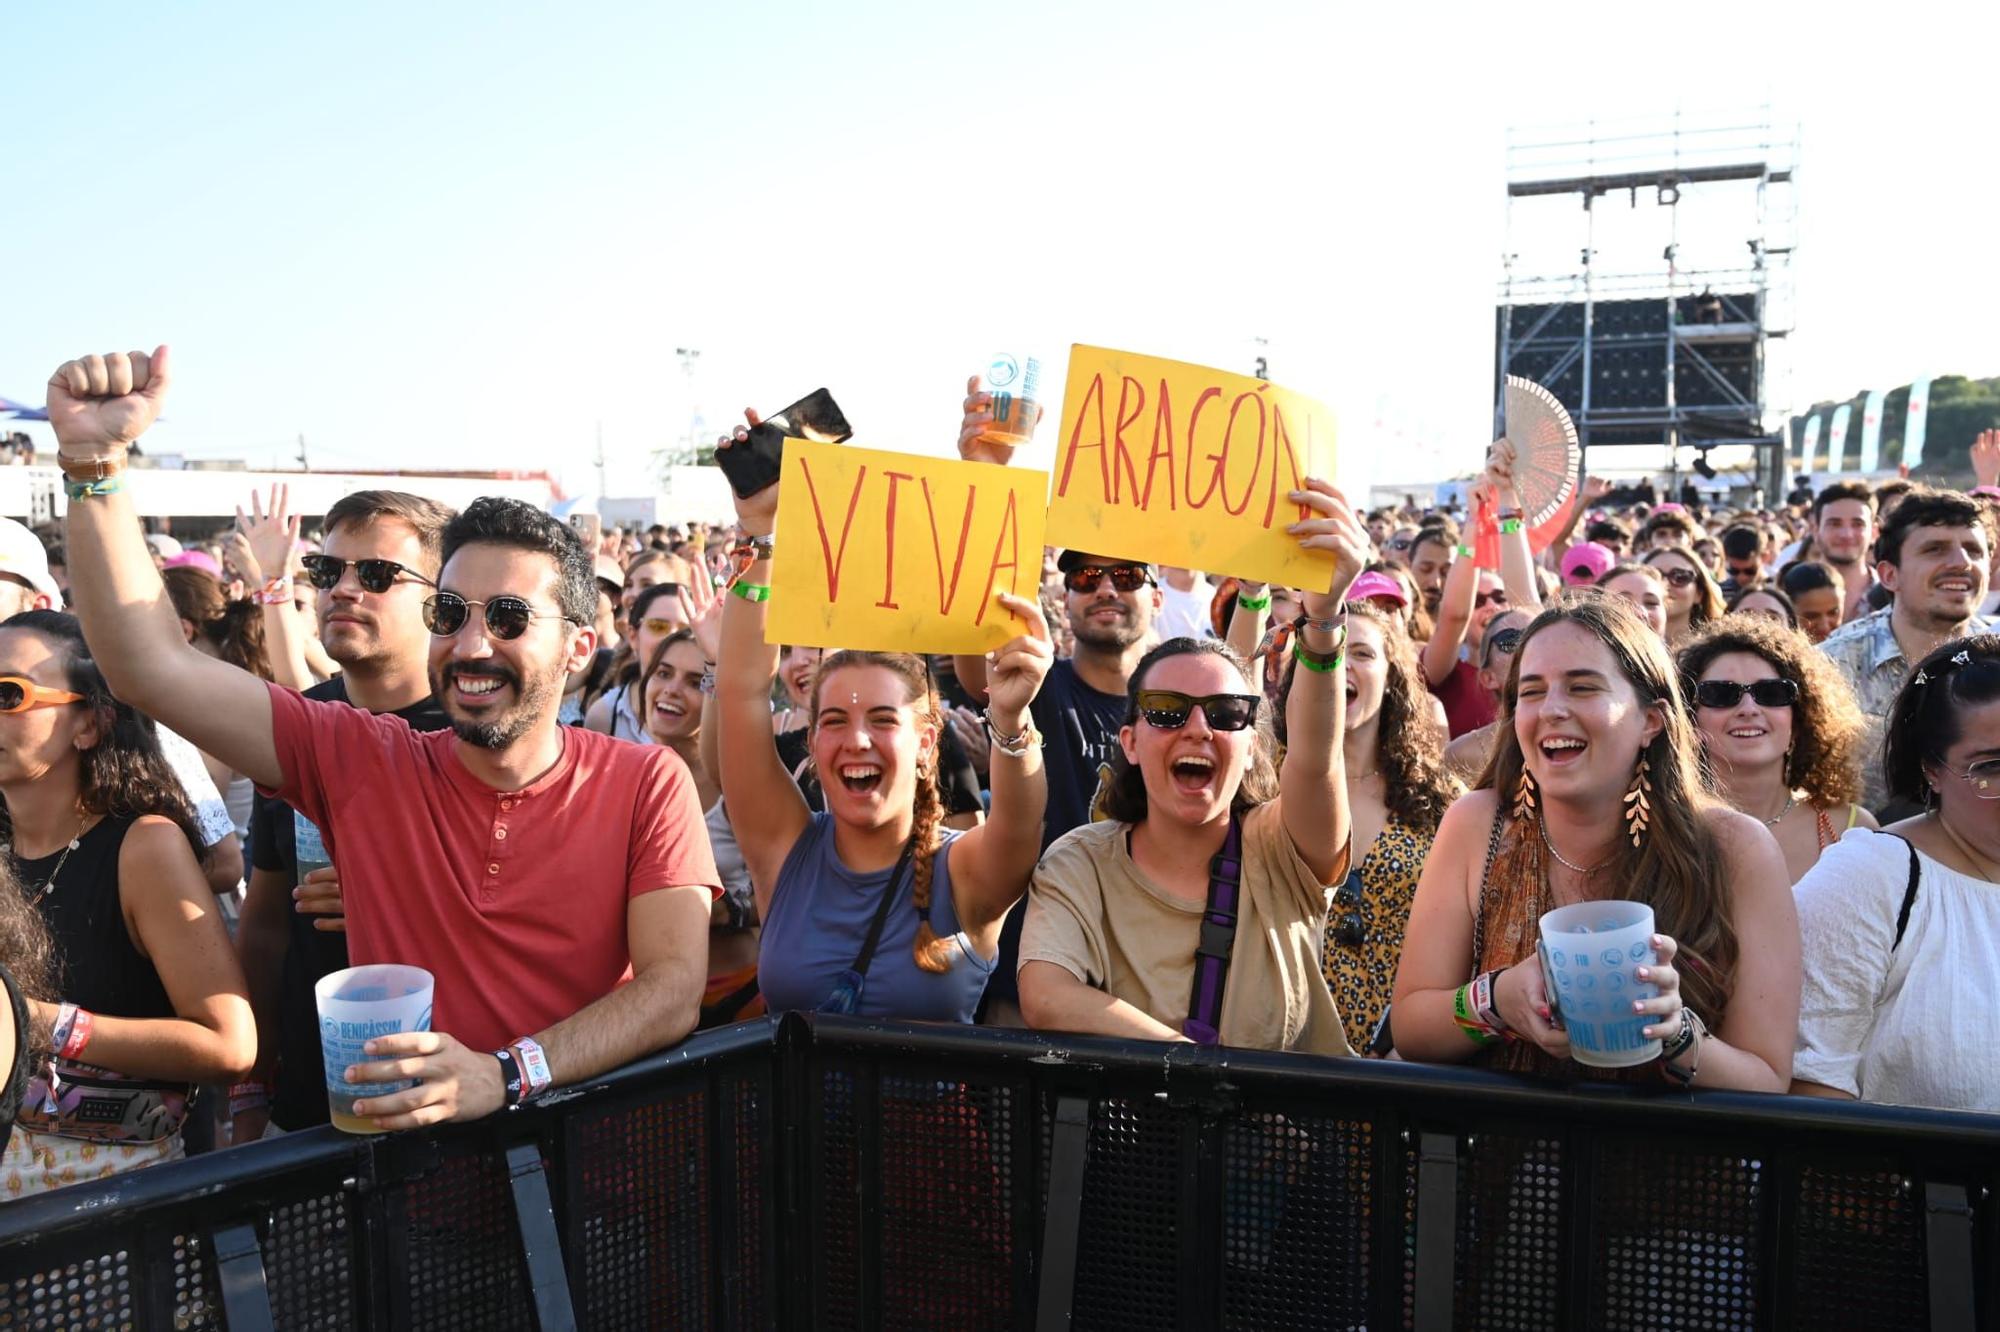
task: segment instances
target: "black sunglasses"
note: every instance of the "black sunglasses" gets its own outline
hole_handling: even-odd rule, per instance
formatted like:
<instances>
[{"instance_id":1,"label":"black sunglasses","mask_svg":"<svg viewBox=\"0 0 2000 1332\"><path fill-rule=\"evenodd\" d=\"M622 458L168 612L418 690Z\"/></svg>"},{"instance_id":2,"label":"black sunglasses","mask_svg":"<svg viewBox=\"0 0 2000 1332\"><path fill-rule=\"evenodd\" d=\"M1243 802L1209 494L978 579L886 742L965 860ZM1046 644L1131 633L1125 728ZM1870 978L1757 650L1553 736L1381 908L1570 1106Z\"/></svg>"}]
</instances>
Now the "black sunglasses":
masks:
<instances>
[{"instance_id":1,"label":"black sunglasses","mask_svg":"<svg viewBox=\"0 0 2000 1332\"><path fill-rule=\"evenodd\" d=\"M312 586L320 590L331 590L338 585L350 563L355 568L358 581L365 591L376 594L387 592L403 575L427 586L436 586L433 581L397 562L384 559L363 559L352 561L315 553L300 557Z\"/></svg>"},{"instance_id":2,"label":"black sunglasses","mask_svg":"<svg viewBox=\"0 0 2000 1332\"><path fill-rule=\"evenodd\" d=\"M1769 708L1790 707L1796 703L1799 693L1798 683L1789 679L1770 677L1747 685L1728 680L1708 680L1697 683L1694 693L1696 702L1700 707L1721 710L1737 708L1746 693L1759 706Z\"/></svg>"},{"instance_id":3,"label":"black sunglasses","mask_svg":"<svg viewBox=\"0 0 2000 1332\"><path fill-rule=\"evenodd\" d=\"M570 620L559 612L538 612L524 599L509 595L496 597L484 602L469 600L451 592L440 592L423 602L423 615L426 626L434 636L450 637L459 633L467 621L471 606L483 606L486 632L492 638L505 641L517 639L525 632L533 620L541 618Z\"/></svg>"},{"instance_id":4,"label":"black sunglasses","mask_svg":"<svg viewBox=\"0 0 2000 1332\"><path fill-rule=\"evenodd\" d=\"M1508 593L1503 589L1496 589L1490 592L1475 595L1475 608L1483 607L1490 604L1504 607L1509 604Z\"/></svg>"},{"instance_id":5,"label":"black sunglasses","mask_svg":"<svg viewBox=\"0 0 2000 1332\"><path fill-rule=\"evenodd\" d=\"M1200 707L1210 728L1217 731L1230 732L1246 729L1254 723L1262 697L1257 695L1219 694L1199 697L1169 690L1143 690L1138 694L1137 705L1141 714L1150 725L1160 729L1178 729L1186 725L1194 707Z\"/></svg>"},{"instance_id":6,"label":"black sunglasses","mask_svg":"<svg viewBox=\"0 0 2000 1332\"><path fill-rule=\"evenodd\" d=\"M1096 590L1102 579L1108 576L1117 592L1130 593L1155 582L1150 569L1140 565L1122 565L1106 566L1084 565L1071 570L1063 578L1068 592L1088 593Z\"/></svg>"},{"instance_id":7,"label":"black sunglasses","mask_svg":"<svg viewBox=\"0 0 2000 1332\"><path fill-rule=\"evenodd\" d=\"M1667 583L1676 588L1684 588L1696 583L1698 576L1695 570L1683 567L1663 568L1653 566Z\"/></svg>"},{"instance_id":8,"label":"black sunglasses","mask_svg":"<svg viewBox=\"0 0 2000 1332\"><path fill-rule=\"evenodd\" d=\"M1413 539L1408 537L1392 537L1384 543L1383 549L1394 551L1406 551L1410 549L1413 543Z\"/></svg>"},{"instance_id":9,"label":"black sunglasses","mask_svg":"<svg viewBox=\"0 0 2000 1332\"><path fill-rule=\"evenodd\" d=\"M1495 654L1511 655L1517 650L1525 634L1525 629L1508 628L1489 634L1484 645L1482 664L1489 662Z\"/></svg>"},{"instance_id":10,"label":"black sunglasses","mask_svg":"<svg viewBox=\"0 0 2000 1332\"><path fill-rule=\"evenodd\" d=\"M1365 925L1360 912L1363 885L1360 869L1352 870L1334 893L1333 906L1339 914L1333 923L1332 930L1336 944L1351 949L1359 948L1365 940Z\"/></svg>"}]
</instances>

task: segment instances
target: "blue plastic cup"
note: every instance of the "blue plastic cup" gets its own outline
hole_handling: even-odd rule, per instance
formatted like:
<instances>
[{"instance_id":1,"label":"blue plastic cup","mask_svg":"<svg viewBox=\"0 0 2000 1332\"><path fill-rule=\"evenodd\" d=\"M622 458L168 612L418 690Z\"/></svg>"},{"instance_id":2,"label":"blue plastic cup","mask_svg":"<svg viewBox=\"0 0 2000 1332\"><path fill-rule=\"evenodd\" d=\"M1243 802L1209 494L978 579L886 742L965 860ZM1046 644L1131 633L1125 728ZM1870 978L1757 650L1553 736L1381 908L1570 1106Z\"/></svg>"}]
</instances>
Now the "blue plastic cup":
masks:
<instances>
[{"instance_id":1,"label":"blue plastic cup","mask_svg":"<svg viewBox=\"0 0 2000 1332\"><path fill-rule=\"evenodd\" d=\"M1633 1002L1658 997L1658 986L1638 980L1637 969L1657 964L1651 940L1655 930L1654 911L1642 902L1607 900L1573 904L1547 913L1539 920L1541 961L1550 985L1550 1000L1568 1034L1574 1060L1595 1067L1630 1067L1658 1058L1663 1042L1643 1035L1643 1029L1656 1019L1633 1012Z\"/></svg>"}]
</instances>

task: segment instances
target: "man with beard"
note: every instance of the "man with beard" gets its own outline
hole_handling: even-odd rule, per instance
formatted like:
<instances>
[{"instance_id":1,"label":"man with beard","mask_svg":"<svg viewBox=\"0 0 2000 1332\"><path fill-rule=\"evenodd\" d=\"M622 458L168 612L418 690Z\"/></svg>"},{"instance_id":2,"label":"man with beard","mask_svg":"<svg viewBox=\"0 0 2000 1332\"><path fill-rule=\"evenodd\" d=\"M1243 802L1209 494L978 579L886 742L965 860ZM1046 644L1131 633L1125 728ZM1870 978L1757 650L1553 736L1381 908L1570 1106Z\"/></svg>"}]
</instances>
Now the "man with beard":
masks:
<instances>
[{"instance_id":1,"label":"man with beard","mask_svg":"<svg viewBox=\"0 0 2000 1332\"><path fill-rule=\"evenodd\" d=\"M235 1094L237 1142L259 1134L265 1085L269 1085L268 1122L289 1132L329 1122L313 987L322 977L350 966L337 871L328 863L322 833L308 818L277 799L259 794L250 822L251 873L236 940L259 1026L260 1078ZM451 723L431 692L427 663L430 637L422 621L422 602L437 586L444 529L454 512L436 501L403 492L370 489L345 496L326 512L322 551L304 558L306 574L313 586L320 640L343 672L302 692L304 697L398 717L418 732L445 730ZM333 826L334 840L368 835L365 829Z\"/></svg>"},{"instance_id":2,"label":"man with beard","mask_svg":"<svg viewBox=\"0 0 2000 1332\"><path fill-rule=\"evenodd\" d=\"M1425 609L1435 623L1438 616L1446 578L1454 566L1454 553L1458 543L1455 532L1440 525L1427 525L1419 530L1413 539L1408 554L1408 569L1422 598Z\"/></svg>"},{"instance_id":3,"label":"man with beard","mask_svg":"<svg viewBox=\"0 0 2000 1332\"><path fill-rule=\"evenodd\" d=\"M346 1071L350 1083L414 1081L413 1087L355 1101L352 1111L383 1130L470 1119L592 1076L677 1040L693 1028L705 979L708 910L720 887L688 769L667 748L630 746L557 722L562 682L595 649L593 560L569 527L518 501L482 498L448 524L436 590L425 601L429 678L452 730L419 735L402 720L299 697L188 647L145 545L125 486L128 449L156 419L169 381L167 349L155 352L83 357L60 366L48 385L49 412L67 479L70 571L87 638L114 691L305 814L320 830L339 873L354 961L413 963L435 976L432 1031L375 1037Z\"/></svg>"},{"instance_id":4,"label":"man with beard","mask_svg":"<svg viewBox=\"0 0 2000 1332\"><path fill-rule=\"evenodd\" d=\"M1865 804L1884 825L1920 811L1891 805L1881 758L1884 729L1894 702L1914 666L1941 644L1971 634L1990 631L1992 624L1978 612L1986 594L1995 533L1988 512L1979 501L1961 493L1912 488L1883 527L1878 547L1882 585L1895 596L1892 605L1844 625L1819 644L1850 683L1870 728L1862 766Z\"/></svg>"},{"instance_id":5,"label":"man with beard","mask_svg":"<svg viewBox=\"0 0 2000 1332\"><path fill-rule=\"evenodd\" d=\"M1869 565L1876 528L1875 495L1865 482L1838 482L1822 489L1812 500L1812 522L1819 558L1841 573L1846 596L1843 622L1852 622L1870 613L1869 597L1876 584L1875 572Z\"/></svg>"}]
</instances>

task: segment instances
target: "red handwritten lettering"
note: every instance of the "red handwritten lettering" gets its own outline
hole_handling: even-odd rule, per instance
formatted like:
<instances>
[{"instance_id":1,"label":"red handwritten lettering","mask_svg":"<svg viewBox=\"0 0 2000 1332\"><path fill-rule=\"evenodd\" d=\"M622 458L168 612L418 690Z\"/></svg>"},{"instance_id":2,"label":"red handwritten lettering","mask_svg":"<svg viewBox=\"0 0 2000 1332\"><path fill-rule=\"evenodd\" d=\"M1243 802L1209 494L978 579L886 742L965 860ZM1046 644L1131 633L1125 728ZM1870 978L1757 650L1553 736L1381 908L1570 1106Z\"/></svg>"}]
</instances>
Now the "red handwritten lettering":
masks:
<instances>
[{"instance_id":1,"label":"red handwritten lettering","mask_svg":"<svg viewBox=\"0 0 2000 1332\"><path fill-rule=\"evenodd\" d=\"M1267 425L1267 414L1262 397L1256 392L1246 392L1238 395L1232 404L1221 453L1216 456L1216 476L1223 489L1223 508L1232 516L1239 516L1247 509L1264 456ZM1246 401L1256 404L1258 415L1257 450L1240 503L1231 505L1226 488L1226 476L1237 417Z\"/></svg>"},{"instance_id":2,"label":"red handwritten lettering","mask_svg":"<svg viewBox=\"0 0 2000 1332\"><path fill-rule=\"evenodd\" d=\"M1220 473L1219 469L1211 475L1209 487L1198 500L1194 497L1192 487L1194 480L1193 456L1200 417L1203 409L1211 398L1220 398L1222 394L1221 388L1209 387L1201 392L1192 410L1186 440L1188 459L1183 471L1184 495L1190 507L1197 509L1203 508L1220 484Z\"/></svg>"},{"instance_id":3,"label":"red handwritten lettering","mask_svg":"<svg viewBox=\"0 0 2000 1332\"><path fill-rule=\"evenodd\" d=\"M800 464L806 481L826 570L828 599L830 603L838 601L840 576L849 534L867 471L865 463L858 468L843 525L838 557L833 551L830 544L824 515L811 474L809 461L801 455Z\"/></svg>"},{"instance_id":4,"label":"red handwritten lettering","mask_svg":"<svg viewBox=\"0 0 2000 1332\"><path fill-rule=\"evenodd\" d=\"M1280 494L1303 488L1302 471L1288 431L1282 407L1274 402L1272 410L1274 449L1273 469L1270 478L1269 493L1262 523L1267 529L1272 526L1276 511L1276 502ZM1305 418L1307 459L1312 458L1311 437L1313 418L1309 413ZM1290 486L1281 486L1280 461L1290 478ZM1305 506L1296 506L1299 521L1309 516Z\"/></svg>"},{"instance_id":5,"label":"red handwritten lettering","mask_svg":"<svg viewBox=\"0 0 2000 1332\"><path fill-rule=\"evenodd\" d=\"M901 609L893 598L893 583L896 563L895 552L897 486L899 481L914 479L912 474L891 471L885 473L889 484L886 506L885 523L886 556L885 561L885 585L882 599L876 603L878 608L891 609Z\"/></svg>"},{"instance_id":6,"label":"red handwritten lettering","mask_svg":"<svg viewBox=\"0 0 2000 1332\"><path fill-rule=\"evenodd\" d=\"M1172 511L1178 508L1178 497L1176 492L1172 411L1169 387L1166 380L1161 378L1156 406L1152 446L1148 457L1144 490L1138 498L1141 509L1150 509L1156 470L1163 459L1167 470L1166 491L1168 510Z\"/></svg>"},{"instance_id":7,"label":"red handwritten lettering","mask_svg":"<svg viewBox=\"0 0 2000 1332\"><path fill-rule=\"evenodd\" d=\"M983 586L986 590L974 621L974 625L983 625L984 614L993 601L992 591L995 586L995 577L1002 567L1011 571L1010 576L1002 586L1012 588L1019 570L1020 538L1016 509L1017 493L1009 489L989 571ZM1003 562L1001 555L1003 546L1008 548L1007 558Z\"/></svg>"},{"instance_id":8,"label":"red handwritten lettering","mask_svg":"<svg viewBox=\"0 0 2000 1332\"><path fill-rule=\"evenodd\" d=\"M1121 392L1113 438L1113 460L1111 464L1111 488L1109 499L1114 503L1122 502L1121 473L1123 481L1130 483L1131 493L1136 497L1140 492L1132 456L1124 438L1125 432L1143 414L1145 402L1144 388L1133 378L1126 376L1122 379ZM1128 400L1131 404L1130 415L1126 410Z\"/></svg>"},{"instance_id":9,"label":"red handwritten lettering","mask_svg":"<svg viewBox=\"0 0 2000 1332\"><path fill-rule=\"evenodd\" d=\"M1062 476L1058 489L1058 496L1067 495L1072 472L1079 452L1091 449L1098 450L1101 480L1101 493L1108 497L1111 490L1111 483L1104 416L1104 391L1102 375L1094 375L1080 407L1072 429L1066 452ZM1097 443L1079 445L1085 419L1094 401L1096 407L1098 434Z\"/></svg>"},{"instance_id":10,"label":"red handwritten lettering","mask_svg":"<svg viewBox=\"0 0 2000 1332\"><path fill-rule=\"evenodd\" d=\"M933 540L933 550L937 568L940 614L949 616L958 589L965 556L970 527L976 503L977 485L969 486L947 593L935 510L930 486L927 478L922 481L923 492Z\"/></svg>"}]
</instances>

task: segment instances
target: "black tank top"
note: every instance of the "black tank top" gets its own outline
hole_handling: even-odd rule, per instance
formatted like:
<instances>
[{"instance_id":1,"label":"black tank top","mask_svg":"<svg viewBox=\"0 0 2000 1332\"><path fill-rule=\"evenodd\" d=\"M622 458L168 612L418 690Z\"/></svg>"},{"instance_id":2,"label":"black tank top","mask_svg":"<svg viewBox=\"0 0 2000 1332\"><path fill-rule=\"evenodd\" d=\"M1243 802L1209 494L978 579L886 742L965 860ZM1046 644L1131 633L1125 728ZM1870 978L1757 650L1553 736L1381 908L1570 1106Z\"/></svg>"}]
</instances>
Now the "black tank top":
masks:
<instances>
[{"instance_id":1,"label":"black tank top","mask_svg":"<svg viewBox=\"0 0 2000 1332\"><path fill-rule=\"evenodd\" d=\"M131 940L123 915L119 887L119 855L126 835L135 819L106 817L84 834L65 862L62 852L31 860L13 857L13 863L31 901L35 900L52 935L60 968L62 999L99 1014L132 1019L173 1018L177 1015L152 961L141 954Z\"/></svg>"}]
</instances>

